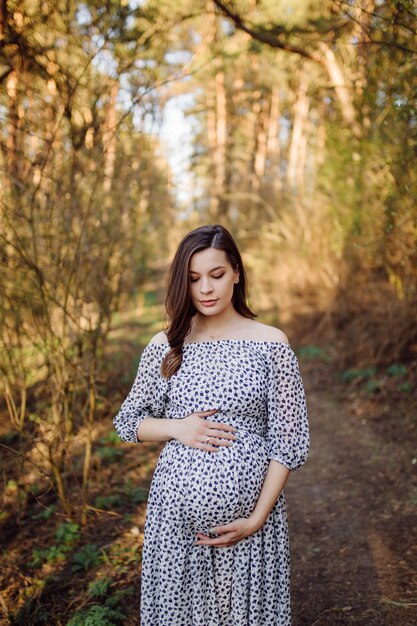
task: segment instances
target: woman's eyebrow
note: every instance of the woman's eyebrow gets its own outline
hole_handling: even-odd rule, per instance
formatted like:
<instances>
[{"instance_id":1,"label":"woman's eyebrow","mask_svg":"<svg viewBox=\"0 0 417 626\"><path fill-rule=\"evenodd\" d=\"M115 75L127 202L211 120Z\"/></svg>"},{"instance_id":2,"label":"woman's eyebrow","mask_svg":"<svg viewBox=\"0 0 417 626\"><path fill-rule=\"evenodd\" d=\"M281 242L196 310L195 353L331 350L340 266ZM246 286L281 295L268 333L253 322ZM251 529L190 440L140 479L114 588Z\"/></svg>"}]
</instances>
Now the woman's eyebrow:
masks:
<instances>
[{"instance_id":1,"label":"woman's eyebrow","mask_svg":"<svg viewBox=\"0 0 417 626\"><path fill-rule=\"evenodd\" d=\"M218 266L214 268L208 271L214 271L218 269L226 269L225 266ZM198 272L191 270L190 269L190 273L194 274L198 274Z\"/></svg>"}]
</instances>

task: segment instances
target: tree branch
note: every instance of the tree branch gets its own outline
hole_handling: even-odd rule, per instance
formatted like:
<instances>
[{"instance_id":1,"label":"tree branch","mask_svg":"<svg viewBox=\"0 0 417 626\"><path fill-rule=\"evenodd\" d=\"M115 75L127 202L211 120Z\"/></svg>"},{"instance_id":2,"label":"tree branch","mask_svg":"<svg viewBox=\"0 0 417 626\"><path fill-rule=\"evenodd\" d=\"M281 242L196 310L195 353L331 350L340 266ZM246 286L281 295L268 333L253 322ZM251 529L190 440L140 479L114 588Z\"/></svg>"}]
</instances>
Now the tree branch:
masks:
<instances>
[{"instance_id":1,"label":"tree branch","mask_svg":"<svg viewBox=\"0 0 417 626\"><path fill-rule=\"evenodd\" d=\"M267 32L262 30L256 30L246 24L240 16L240 15L231 10L226 4L220 0L213 0L218 9L228 18L234 23L237 28L250 35L254 39L275 48L281 49L298 55L313 61L322 65L322 61L321 57L300 47L284 42Z\"/></svg>"}]
</instances>

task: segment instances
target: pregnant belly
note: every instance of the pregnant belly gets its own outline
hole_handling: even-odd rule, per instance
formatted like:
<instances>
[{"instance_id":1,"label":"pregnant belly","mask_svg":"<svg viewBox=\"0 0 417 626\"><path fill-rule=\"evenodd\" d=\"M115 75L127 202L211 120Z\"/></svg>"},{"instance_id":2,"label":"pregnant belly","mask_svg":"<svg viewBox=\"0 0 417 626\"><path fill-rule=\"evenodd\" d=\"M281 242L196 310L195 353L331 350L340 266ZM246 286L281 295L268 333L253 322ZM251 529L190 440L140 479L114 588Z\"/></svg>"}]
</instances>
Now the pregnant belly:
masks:
<instances>
[{"instance_id":1,"label":"pregnant belly","mask_svg":"<svg viewBox=\"0 0 417 626\"><path fill-rule=\"evenodd\" d=\"M162 450L153 477L149 498L149 505L158 509L160 515L168 515L183 527L188 528L190 532L207 532L210 527L228 523L240 517L249 517L257 501L269 463L265 447L265 441L261 436L239 429L240 439L231 446L221 446L219 452L210 452L187 446L176 440L169 440Z\"/></svg>"}]
</instances>

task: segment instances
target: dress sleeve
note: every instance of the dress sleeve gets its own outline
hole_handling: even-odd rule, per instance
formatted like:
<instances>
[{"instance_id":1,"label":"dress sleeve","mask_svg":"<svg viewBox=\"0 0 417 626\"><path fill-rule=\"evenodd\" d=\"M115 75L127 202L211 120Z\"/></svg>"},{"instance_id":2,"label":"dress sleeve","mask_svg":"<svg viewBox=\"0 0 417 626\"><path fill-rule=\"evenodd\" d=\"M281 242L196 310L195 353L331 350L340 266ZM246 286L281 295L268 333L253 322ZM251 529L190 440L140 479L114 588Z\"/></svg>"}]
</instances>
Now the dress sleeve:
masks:
<instances>
[{"instance_id":1,"label":"dress sleeve","mask_svg":"<svg viewBox=\"0 0 417 626\"><path fill-rule=\"evenodd\" d=\"M160 374L160 367L164 353L162 347L166 344L148 343L142 353L137 372L132 388L123 402L119 411L112 421L121 439L126 442L139 443L143 442L137 436L137 431L140 423L146 417L164 417L168 380Z\"/></svg>"},{"instance_id":2,"label":"dress sleeve","mask_svg":"<svg viewBox=\"0 0 417 626\"><path fill-rule=\"evenodd\" d=\"M294 470L300 467L306 460L310 444L307 408L304 389L297 358L289 344L281 343L271 343L269 383L267 394L267 436L266 434L268 458L273 459L289 469Z\"/></svg>"}]
</instances>

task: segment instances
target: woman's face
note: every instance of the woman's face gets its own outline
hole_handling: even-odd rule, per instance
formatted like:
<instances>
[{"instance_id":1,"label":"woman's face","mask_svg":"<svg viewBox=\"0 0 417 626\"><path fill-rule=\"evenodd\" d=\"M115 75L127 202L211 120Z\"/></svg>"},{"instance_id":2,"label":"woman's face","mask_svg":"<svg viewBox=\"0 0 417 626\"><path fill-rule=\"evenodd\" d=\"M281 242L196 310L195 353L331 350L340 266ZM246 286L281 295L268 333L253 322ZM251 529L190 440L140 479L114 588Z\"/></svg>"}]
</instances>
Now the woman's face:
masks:
<instances>
[{"instance_id":1,"label":"woman's face","mask_svg":"<svg viewBox=\"0 0 417 626\"><path fill-rule=\"evenodd\" d=\"M219 313L229 306L233 295L234 285L239 275L232 267L228 260L224 251L210 247L193 254L190 260L189 269L189 274L192 302L197 311L205 315L215 315ZM204 301L211 301L211 306L203 304Z\"/></svg>"}]
</instances>

